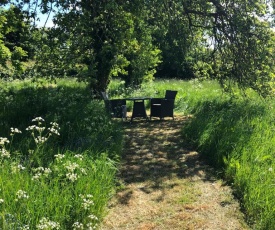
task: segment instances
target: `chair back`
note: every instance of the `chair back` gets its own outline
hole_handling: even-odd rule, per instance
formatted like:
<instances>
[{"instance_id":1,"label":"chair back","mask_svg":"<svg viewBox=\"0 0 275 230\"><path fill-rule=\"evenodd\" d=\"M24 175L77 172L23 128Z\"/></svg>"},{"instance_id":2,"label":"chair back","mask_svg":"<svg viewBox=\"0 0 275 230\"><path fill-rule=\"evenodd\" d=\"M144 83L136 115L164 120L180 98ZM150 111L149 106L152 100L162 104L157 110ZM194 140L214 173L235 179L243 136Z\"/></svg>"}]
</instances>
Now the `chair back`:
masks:
<instances>
[{"instance_id":1,"label":"chair back","mask_svg":"<svg viewBox=\"0 0 275 230\"><path fill-rule=\"evenodd\" d=\"M102 98L105 100L109 100L108 95L106 92L101 92Z\"/></svg>"},{"instance_id":2,"label":"chair back","mask_svg":"<svg viewBox=\"0 0 275 230\"><path fill-rule=\"evenodd\" d=\"M177 91L170 90L166 90L165 97L165 99L175 99L177 94Z\"/></svg>"}]
</instances>

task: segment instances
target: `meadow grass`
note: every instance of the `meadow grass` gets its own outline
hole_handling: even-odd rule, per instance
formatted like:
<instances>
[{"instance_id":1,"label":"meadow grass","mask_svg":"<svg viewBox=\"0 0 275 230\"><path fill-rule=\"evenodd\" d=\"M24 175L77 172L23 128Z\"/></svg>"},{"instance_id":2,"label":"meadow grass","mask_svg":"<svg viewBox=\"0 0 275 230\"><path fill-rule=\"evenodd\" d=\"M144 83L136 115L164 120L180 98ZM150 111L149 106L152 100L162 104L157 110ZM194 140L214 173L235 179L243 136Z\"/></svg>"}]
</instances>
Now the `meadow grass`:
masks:
<instances>
[{"instance_id":1,"label":"meadow grass","mask_svg":"<svg viewBox=\"0 0 275 230\"><path fill-rule=\"evenodd\" d=\"M272 99L263 99L256 95L252 92L248 92L247 97L217 94L216 97L206 95L196 94L198 104L188 110L194 114L188 125L183 130L183 134L190 143L197 148L202 155L208 162L216 167L221 176L234 188L235 194L240 200L248 221L251 225L253 229L272 229L275 225L275 218L274 179L275 159L274 161L275 143L274 132L275 128L274 119L274 112L275 105ZM210 94L214 91L212 88Z\"/></svg>"},{"instance_id":2,"label":"meadow grass","mask_svg":"<svg viewBox=\"0 0 275 230\"><path fill-rule=\"evenodd\" d=\"M230 94L224 92L216 82L210 81L201 81L195 80L187 81L173 80L161 80L148 84L143 85L138 91L130 90L132 96L140 96L147 95L153 97L163 97L166 89L177 90L178 94L176 98L175 107L175 111L181 114L192 115L192 117L187 125L183 129L182 134L184 139L191 145L198 150L203 157L212 165L216 167L217 173L227 181L232 187L236 196L240 201L248 222L253 229L273 229L275 225L275 198L274 194L275 182L275 137L274 133L275 129L275 103L272 97L263 99L251 90L241 91L236 89Z\"/></svg>"},{"instance_id":3,"label":"meadow grass","mask_svg":"<svg viewBox=\"0 0 275 230\"><path fill-rule=\"evenodd\" d=\"M96 229L98 224L103 217L107 203L114 190L115 184L116 165L120 157L122 145L122 131L119 122L112 121L105 111L103 101L93 100L91 96L83 83L78 83L72 78L65 81L61 80L55 83L50 83L43 80L35 81L28 81L1 82L0 101L1 108L0 117L0 229Z\"/></svg>"},{"instance_id":4,"label":"meadow grass","mask_svg":"<svg viewBox=\"0 0 275 230\"><path fill-rule=\"evenodd\" d=\"M104 215L104 209L111 194L115 187L116 164L119 160L123 142L123 133L119 121L113 120L105 113L103 101L92 100L85 84L66 79L53 83L41 81L0 82L0 138L0 165L0 228L5 229L82 229L95 228ZM264 100L251 91L246 91L247 97L242 97L237 90L234 95L225 94L216 82L195 80L187 81L172 79L143 84L139 89L125 89L121 81L112 81L108 89L111 98L119 98L135 96L164 97L166 88L178 91L175 103L175 113L192 115L190 121L183 129L182 136L202 154L233 187L253 228L258 229L272 229L275 224L274 218L275 212L274 186L275 170L274 154L275 150L274 123L275 105L272 98ZM52 121L59 126L54 126L59 134L54 133ZM38 124L39 116L45 120ZM39 127L46 127L40 134Z\"/></svg>"}]
</instances>

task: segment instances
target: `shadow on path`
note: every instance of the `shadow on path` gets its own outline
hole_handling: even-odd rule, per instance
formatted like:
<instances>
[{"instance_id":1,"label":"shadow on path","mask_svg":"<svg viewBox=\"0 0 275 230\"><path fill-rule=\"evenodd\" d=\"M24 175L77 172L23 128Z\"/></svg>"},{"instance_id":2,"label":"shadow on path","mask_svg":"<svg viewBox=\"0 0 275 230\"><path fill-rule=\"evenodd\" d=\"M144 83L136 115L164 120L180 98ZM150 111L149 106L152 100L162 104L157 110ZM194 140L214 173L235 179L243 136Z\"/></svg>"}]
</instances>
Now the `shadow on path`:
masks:
<instances>
[{"instance_id":1,"label":"shadow on path","mask_svg":"<svg viewBox=\"0 0 275 230\"><path fill-rule=\"evenodd\" d=\"M197 152L189 149L182 137L182 129L188 120L188 117L178 116L173 120L168 118L162 121L158 120L145 121L143 120L135 120L131 123L125 123L125 137L124 152L122 158L122 164L120 168L119 178L126 184L133 183L139 183L146 182L146 186L140 189L144 191L144 192L149 193L155 190L163 190L167 189L163 182L170 179L175 176L179 178L194 178L203 176L203 180L214 181L215 179L210 172L211 169L206 164L202 164L202 160ZM131 192L120 198L122 203L126 203L131 197ZM204 171L208 171L207 175Z\"/></svg>"},{"instance_id":2,"label":"shadow on path","mask_svg":"<svg viewBox=\"0 0 275 230\"><path fill-rule=\"evenodd\" d=\"M121 181L121 188L115 195L109 204L108 214L101 225L101 230L123 230L165 230L169 229L178 230L192 229L197 230L211 230L215 229L219 230L248 229L244 223L242 214L239 210L239 205L233 197L230 187L224 186L223 182L215 177L214 171L200 158L199 154L195 151L184 141L182 133L182 127L187 123L190 118L182 116L176 116L174 120L167 118L165 121L155 120L148 121L135 119L132 123L124 122L125 136L124 150L118 176Z\"/></svg>"}]
</instances>

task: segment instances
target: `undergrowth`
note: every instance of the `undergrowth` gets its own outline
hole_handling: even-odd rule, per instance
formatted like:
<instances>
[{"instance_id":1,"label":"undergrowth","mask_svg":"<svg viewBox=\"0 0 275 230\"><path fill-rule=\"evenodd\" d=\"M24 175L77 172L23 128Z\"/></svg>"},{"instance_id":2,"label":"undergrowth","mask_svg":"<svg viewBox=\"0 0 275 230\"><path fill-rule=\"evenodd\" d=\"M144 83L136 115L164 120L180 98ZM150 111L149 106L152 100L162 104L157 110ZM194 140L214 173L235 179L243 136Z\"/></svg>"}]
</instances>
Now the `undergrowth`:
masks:
<instances>
[{"instance_id":1,"label":"undergrowth","mask_svg":"<svg viewBox=\"0 0 275 230\"><path fill-rule=\"evenodd\" d=\"M231 184L240 200L247 217L248 221L254 229L272 229L275 225L275 201L274 196L275 160L275 139L274 132L275 128L274 119L275 105L272 100L259 98L258 96L254 95L250 97L217 97L213 99L202 99L193 110L193 117L190 122L184 129L183 134L198 150L202 155L222 173L227 182Z\"/></svg>"}]
</instances>

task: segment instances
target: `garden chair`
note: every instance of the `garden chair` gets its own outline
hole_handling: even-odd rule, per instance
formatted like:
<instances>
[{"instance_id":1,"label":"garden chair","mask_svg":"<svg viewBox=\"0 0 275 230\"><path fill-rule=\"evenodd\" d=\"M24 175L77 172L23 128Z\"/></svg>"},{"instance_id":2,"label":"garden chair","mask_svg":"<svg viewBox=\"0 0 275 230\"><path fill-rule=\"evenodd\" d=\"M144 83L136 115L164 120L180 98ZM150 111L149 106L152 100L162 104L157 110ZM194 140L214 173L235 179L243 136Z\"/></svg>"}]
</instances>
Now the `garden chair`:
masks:
<instances>
[{"instance_id":1,"label":"garden chair","mask_svg":"<svg viewBox=\"0 0 275 230\"><path fill-rule=\"evenodd\" d=\"M163 98L151 98L150 109L150 119L153 117L159 117L162 121L164 118L165 117L172 117L174 120L174 104L177 93L177 91L170 90L166 90L165 97Z\"/></svg>"},{"instance_id":2,"label":"garden chair","mask_svg":"<svg viewBox=\"0 0 275 230\"><path fill-rule=\"evenodd\" d=\"M124 99L109 99L108 94L105 92L101 92L101 94L104 100L106 111L114 118L118 118L127 119L127 113L126 100Z\"/></svg>"}]
</instances>

